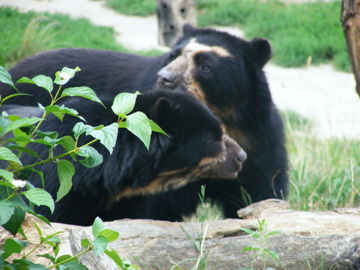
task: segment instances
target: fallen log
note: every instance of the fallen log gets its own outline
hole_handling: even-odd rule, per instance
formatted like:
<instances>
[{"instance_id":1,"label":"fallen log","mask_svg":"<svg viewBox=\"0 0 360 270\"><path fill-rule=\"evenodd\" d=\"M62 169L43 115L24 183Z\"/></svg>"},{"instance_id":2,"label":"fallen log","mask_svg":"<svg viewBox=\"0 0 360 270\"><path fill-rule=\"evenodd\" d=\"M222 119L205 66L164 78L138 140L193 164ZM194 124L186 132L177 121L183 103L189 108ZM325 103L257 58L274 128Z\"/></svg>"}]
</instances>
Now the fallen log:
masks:
<instances>
[{"instance_id":1,"label":"fallen log","mask_svg":"<svg viewBox=\"0 0 360 270\"><path fill-rule=\"evenodd\" d=\"M139 265L141 269L151 270L160 269L192 269L199 261L200 253L207 266L206 269L263 269L270 267L277 269L295 270L310 269L355 270L360 269L360 208L344 209L321 212L307 212L290 210L286 202L278 200L266 200L249 206L238 211L242 219L234 219L211 221L203 223L191 222L171 222L148 220L121 220L110 222L105 222L105 227L120 232L120 238L111 244L113 248L117 250L122 257L130 259L133 264ZM52 230L63 230L61 252L69 254L78 253L81 249L79 243L82 238L91 236L91 228L74 226L54 223ZM87 265L89 269L116 269L112 262L105 257L100 258L88 253L87 257L80 257L82 262ZM266 229L260 232L261 237L255 234L250 235L242 229L257 230L259 220L266 220ZM259 253L267 249L273 256Z\"/></svg>"}]
</instances>

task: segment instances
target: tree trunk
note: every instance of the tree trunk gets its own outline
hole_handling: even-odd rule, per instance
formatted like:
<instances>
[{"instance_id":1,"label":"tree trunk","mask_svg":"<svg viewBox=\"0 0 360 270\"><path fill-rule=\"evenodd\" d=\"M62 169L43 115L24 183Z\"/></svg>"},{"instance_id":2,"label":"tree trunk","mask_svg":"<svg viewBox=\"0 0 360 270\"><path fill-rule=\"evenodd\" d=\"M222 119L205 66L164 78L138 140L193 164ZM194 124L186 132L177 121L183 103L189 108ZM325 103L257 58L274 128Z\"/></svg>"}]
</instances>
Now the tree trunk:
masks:
<instances>
[{"instance_id":1,"label":"tree trunk","mask_svg":"<svg viewBox=\"0 0 360 270\"><path fill-rule=\"evenodd\" d=\"M195 0L157 0L157 8L158 30L158 39L159 45L172 47L176 42L178 38L182 36L183 32L183 26L186 24L191 24L192 26L196 26L197 17L196 14L196 5Z\"/></svg>"},{"instance_id":2,"label":"tree trunk","mask_svg":"<svg viewBox=\"0 0 360 270\"><path fill-rule=\"evenodd\" d=\"M346 39L349 55L351 60L352 68L355 77L356 83L356 91L360 96L360 0L343 0L342 3L341 20L343 27Z\"/></svg>"}]
</instances>

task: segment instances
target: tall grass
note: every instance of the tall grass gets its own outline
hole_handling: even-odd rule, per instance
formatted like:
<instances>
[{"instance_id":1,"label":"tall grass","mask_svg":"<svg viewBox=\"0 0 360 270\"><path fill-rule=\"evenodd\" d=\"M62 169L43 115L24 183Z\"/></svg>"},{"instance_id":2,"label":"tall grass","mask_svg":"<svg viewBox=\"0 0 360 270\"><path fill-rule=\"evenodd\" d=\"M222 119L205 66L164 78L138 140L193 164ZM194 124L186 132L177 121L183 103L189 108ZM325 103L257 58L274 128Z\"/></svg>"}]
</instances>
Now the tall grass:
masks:
<instances>
[{"instance_id":1,"label":"tall grass","mask_svg":"<svg viewBox=\"0 0 360 270\"><path fill-rule=\"evenodd\" d=\"M311 122L294 114L284 113L283 118L286 126L287 140L287 148L289 153L290 165L290 194L289 199L290 203L294 209L309 210L324 210L342 207L358 207L360 204L360 140L354 140L342 138L321 139L309 136L308 132L311 128Z\"/></svg>"},{"instance_id":2,"label":"tall grass","mask_svg":"<svg viewBox=\"0 0 360 270\"><path fill-rule=\"evenodd\" d=\"M10 65L14 64L18 60L34 54L38 52L46 50L49 47L55 42L54 37L54 29L57 23L53 22L47 23L44 27L40 28L40 24L48 19L44 16L34 16L29 22L24 32L21 43L11 50L6 57L7 62Z\"/></svg>"},{"instance_id":3,"label":"tall grass","mask_svg":"<svg viewBox=\"0 0 360 270\"><path fill-rule=\"evenodd\" d=\"M38 14L32 12L26 13L20 13L9 8L0 8L0 64L9 67L15 62L22 58L40 51L66 47L80 47L119 50L126 51L125 48L117 44L115 38L112 28L95 26L91 25L90 22L84 19L70 19L70 17L64 15Z\"/></svg>"}]
</instances>

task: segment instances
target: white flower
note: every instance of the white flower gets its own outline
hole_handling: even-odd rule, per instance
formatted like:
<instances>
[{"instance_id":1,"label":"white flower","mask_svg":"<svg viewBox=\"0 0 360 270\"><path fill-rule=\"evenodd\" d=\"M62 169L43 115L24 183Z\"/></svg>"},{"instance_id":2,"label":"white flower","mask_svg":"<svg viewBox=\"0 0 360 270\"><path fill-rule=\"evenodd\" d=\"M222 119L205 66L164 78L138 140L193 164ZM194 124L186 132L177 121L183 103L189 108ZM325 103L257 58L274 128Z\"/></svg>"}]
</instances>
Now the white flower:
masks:
<instances>
[{"instance_id":1,"label":"white flower","mask_svg":"<svg viewBox=\"0 0 360 270\"><path fill-rule=\"evenodd\" d=\"M27 182L28 181L20 180L14 180L10 182L12 183L11 184L15 187L18 188L22 188L26 186Z\"/></svg>"}]
</instances>

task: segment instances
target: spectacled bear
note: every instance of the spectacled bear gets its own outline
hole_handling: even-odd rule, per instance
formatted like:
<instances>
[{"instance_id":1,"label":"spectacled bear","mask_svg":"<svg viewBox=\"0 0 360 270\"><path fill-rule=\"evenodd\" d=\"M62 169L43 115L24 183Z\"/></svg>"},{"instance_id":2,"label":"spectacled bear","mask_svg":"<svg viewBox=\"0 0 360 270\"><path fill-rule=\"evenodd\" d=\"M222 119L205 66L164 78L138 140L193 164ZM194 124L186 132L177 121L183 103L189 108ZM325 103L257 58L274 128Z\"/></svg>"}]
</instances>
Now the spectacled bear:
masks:
<instances>
[{"instance_id":1,"label":"spectacled bear","mask_svg":"<svg viewBox=\"0 0 360 270\"><path fill-rule=\"evenodd\" d=\"M250 203L269 198L285 198L288 191L287 156L284 144L284 133L281 119L272 99L266 77L262 69L271 57L271 48L268 40L257 38L247 41L226 33L212 29L204 29L185 26L184 34L170 52L158 57L147 57L110 51L83 49L63 49L41 53L24 60L15 66L10 72L15 79L25 75L29 77L41 74L51 75L64 66L74 67L79 66L83 70L71 81L69 86L87 85L95 90L100 97L113 97L119 91L136 91L147 92L157 88L178 89L190 92L206 104L222 121L228 134L238 142L249 155L237 180L227 182L207 181L206 195L211 201L219 203L226 218L236 218L238 209ZM181 220L183 215L188 215L194 212L198 203L198 194L201 182L197 182L176 191L153 197L147 201L145 209L137 209L139 217L170 220ZM20 104L33 104L34 99L46 104L46 96L36 89L17 85L25 92L34 94L36 99L26 96L21 96L14 102ZM0 89L1 93L8 94L12 92L9 88Z\"/></svg>"},{"instance_id":2,"label":"spectacled bear","mask_svg":"<svg viewBox=\"0 0 360 270\"><path fill-rule=\"evenodd\" d=\"M167 132L168 136L161 134L153 134L149 151L145 147L140 140L127 131L120 128L113 154L109 154L105 147L98 143L94 147L103 155L103 163L93 168L84 168L79 162L74 163L75 173L73 180L73 186L69 194L58 202L52 216L46 208L38 209L53 221L82 225L90 225L97 215L106 220L113 218L129 217L127 213L138 207L134 202L130 209L122 207L122 199L142 195L154 194L170 190L178 189L197 180L205 178L224 178L229 179L236 178L246 157L245 153L238 144L224 133L221 122L206 106L193 98L190 94L176 91L153 91L138 97L135 111L141 111L154 120ZM102 124L107 125L117 121L118 116L111 111L96 103L88 101L80 102L76 99L67 101L66 106L76 109L82 115L87 115L89 121L86 123L95 126ZM42 131L57 131L60 136L71 135L73 127L80 119L67 115L61 122L55 117L45 121L42 127ZM44 172L45 182L45 188L55 198L59 187L56 170L56 163L46 163L35 168ZM29 111L27 106L11 105L5 105L3 109L9 114L22 115ZM38 152L42 158L46 158L49 152L45 146L33 143L30 147ZM24 165L39 161L29 155L21 157ZM38 175L34 173L27 179L37 186L41 185ZM54 156L63 153L64 149L59 146L55 148ZM89 142L92 138L86 137L79 141L79 146ZM39 108L38 116L43 114ZM35 109L31 108L33 116Z\"/></svg>"}]
</instances>

